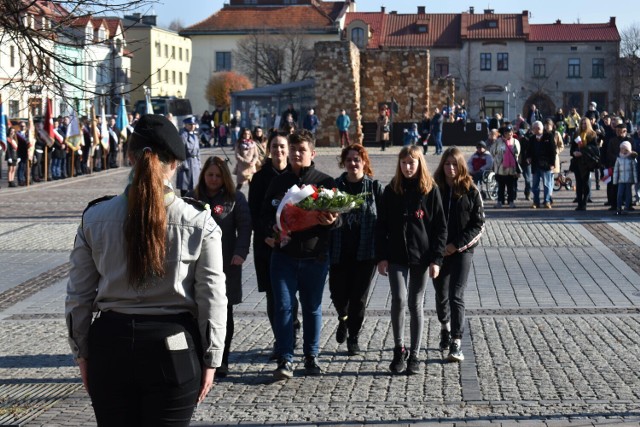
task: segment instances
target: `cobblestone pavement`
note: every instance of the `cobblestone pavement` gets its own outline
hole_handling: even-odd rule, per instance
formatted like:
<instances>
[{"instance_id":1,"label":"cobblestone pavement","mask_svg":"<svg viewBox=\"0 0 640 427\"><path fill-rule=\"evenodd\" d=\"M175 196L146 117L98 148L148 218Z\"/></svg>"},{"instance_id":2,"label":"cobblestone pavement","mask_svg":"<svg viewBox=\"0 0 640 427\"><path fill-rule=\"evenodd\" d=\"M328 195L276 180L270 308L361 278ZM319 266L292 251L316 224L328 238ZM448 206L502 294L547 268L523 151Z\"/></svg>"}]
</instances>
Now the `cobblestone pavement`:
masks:
<instances>
[{"instance_id":1,"label":"cobblestone pavement","mask_svg":"<svg viewBox=\"0 0 640 427\"><path fill-rule=\"evenodd\" d=\"M634 213L620 219L603 208L604 190L594 192L594 203L587 212L573 212L573 193L563 190L555 194L554 210L528 210L529 203L519 199L517 209L487 209L486 235L475 254L466 294L468 316L462 350L466 358L462 365L446 363L437 348L439 327L435 314L432 288L427 291L422 373L409 377L388 374L393 344L389 315L390 301L387 278L375 276L368 305L368 316L361 335L362 355L350 358L334 338L337 323L326 287L320 361L325 369L323 377L303 377L300 351L294 380L275 383L270 375L274 365L266 360L274 343L266 315L264 295L257 291L251 255L244 266L244 302L236 307L236 332L233 343L229 378L219 381L194 416L194 425L272 425L321 426L371 424L382 425L602 425L640 425L640 269L640 215ZM0 425L52 426L95 425L90 402L82 388L66 344L63 308L69 253L82 210L88 201L103 194L115 194L123 189L128 171L123 168L85 177L22 188L0 190L0 257L3 267L0 288ZM372 149L372 162L378 178L387 183L395 170L397 147L384 153ZM320 149L316 162L323 169L337 176L336 149ZM432 171L439 157L427 155Z\"/></svg>"}]
</instances>

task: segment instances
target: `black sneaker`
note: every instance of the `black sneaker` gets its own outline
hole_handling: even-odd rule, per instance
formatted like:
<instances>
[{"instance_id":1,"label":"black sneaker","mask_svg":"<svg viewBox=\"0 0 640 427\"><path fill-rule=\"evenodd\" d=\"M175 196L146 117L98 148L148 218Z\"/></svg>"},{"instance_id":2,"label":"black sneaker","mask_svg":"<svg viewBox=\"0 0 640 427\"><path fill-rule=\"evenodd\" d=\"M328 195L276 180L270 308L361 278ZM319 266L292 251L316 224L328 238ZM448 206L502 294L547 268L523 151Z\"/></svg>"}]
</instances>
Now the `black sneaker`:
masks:
<instances>
[{"instance_id":1,"label":"black sneaker","mask_svg":"<svg viewBox=\"0 0 640 427\"><path fill-rule=\"evenodd\" d=\"M304 369L305 367L305 374L311 376L315 376L320 375L322 374L322 370L320 366L318 365L316 356L308 355L309 356L305 356Z\"/></svg>"},{"instance_id":2,"label":"black sneaker","mask_svg":"<svg viewBox=\"0 0 640 427\"><path fill-rule=\"evenodd\" d=\"M461 350L461 344L459 339L454 339L453 341L452 339L449 349L449 353L447 357L447 360L451 362L461 362L464 360L464 356Z\"/></svg>"},{"instance_id":3,"label":"black sneaker","mask_svg":"<svg viewBox=\"0 0 640 427\"><path fill-rule=\"evenodd\" d=\"M277 368L273 373L274 377L278 380L285 380L289 379L293 377L293 364L285 359L281 359L278 364Z\"/></svg>"},{"instance_id":4,"label":"black sneaker","mask_svg":"<svg viewBox=\"0 0 640 427\"><path fill-rule=\"evenodd\" d=\"M420 362L418 359L416 354L412 351L408 359L406 371L407 375L411 375L418 374L420 371Z\"/></svg>"},{"instance_id":5,"label":"black sneaker","mask_svg":"<svg viewBox=\"0 0 640 427\"><path fill-rule=\"evenodd\" d=\"M439 346L440 352L445 351L450 348L449 347L451 342L451 338L450 331L446 330L442 329L444 330L441 330L441 336Z\"/></svg>"},{"instance_id":6,"label":"black sneaker","mask_svg":"<svg viewBox=\"0 0 640 427\"><path fill-rule=\"evenodd\" d=\"M408 358L408 352L404 346L398 346L394 348L394 354L393 359L390 365L390 369L393 373L397 374L401 374L405 371L407 366L406 362Z\"/></svg>"},{"instance_id":7,"label":"black sneaker","mask_svg":"<svg viewBox=\"0 0 640 427\"><path fill-rule=\"evenodd\" d=\"M339 322L336 333L336 341L341 344L344 343L347 337L347 330L346 317L344 318L338 318Z\"/></svg>"},{"instance_id":8,"label":"black sneaker","mask_svg":"<svg viewBox=\"0 0 640 427\"><path fill-rule=\"evenodd\" d=\"M347 341L347 347L348 355L352 356L359 355L361 351L361 350L358 343L358 338L357 336L355 337L349 337Z\"/></svg>"}]
</instances>

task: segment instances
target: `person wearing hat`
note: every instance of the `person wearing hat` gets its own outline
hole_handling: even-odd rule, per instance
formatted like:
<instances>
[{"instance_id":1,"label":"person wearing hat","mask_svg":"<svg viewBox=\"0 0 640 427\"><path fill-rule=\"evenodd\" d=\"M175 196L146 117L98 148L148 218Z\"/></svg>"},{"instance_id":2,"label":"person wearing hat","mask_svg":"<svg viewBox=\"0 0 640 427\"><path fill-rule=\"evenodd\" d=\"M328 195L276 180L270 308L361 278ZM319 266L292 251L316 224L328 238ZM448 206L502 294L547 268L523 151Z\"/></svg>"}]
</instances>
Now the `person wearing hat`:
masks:
<instances>
[{"instance_id":1,"label":"person wearing hat","mask_svg":"<svg viewBox=\"0 0 640 427\"><path fill-rule=\"evenodd\" d=\"M622 205L623 199L625 204L625 213L635 209L631 206L632 198L632 189L633 185L638 183L637 162L637 153L633 152L631 142L627 141L623 141L619 147L619 154L614 167L612 178L613 184L617 186L617 215L622 215Z\"/></svg>"},{"instance_id":2,"label":"person wearing hat","mask_svg":"<svg viewBox=\"0 0 640 427\"><path fill-rule=\"evenodd\" d=\"M493 166L498 184L498 200L494 208L501 208L506 201L510 208L515 208L516 187L518 176L521 170L518 160L521 148L518 140L513 137L513 127L510 125L505 125L500 130L501 135L491 147L491 151L494 161Z\"/></svg>"},{"instance_id":3,"label":"person wearing hat","mask_svg":"<svg viewBox=\"0 0 640 427\"><path fill-rule=\"evenodd\" d=\"M600 114L598 110L597 109L597 103L595 102L590 102L588 109L585 113L584 116L588 118L588 119L595 118L595 119L597 123L600 119Z\"/></svg>"},{"instance_id":4,"label":"person wearing hat","mask_svg":"<svg viewBox=\"0 0 640 427\"><path fill-rule=\"evenodd\" d=\"M627 135L627 130L624 124L620 123L615 126L615 136L609 138L603 146L601 152L601 159L604 170L603 179L607 177L612 177L615 165L619 156L621 144L624 142L631 142L631 139ZM607 203L610 205L609 210L613 211L617 209L618 191L617 185L610 179L607 184Z\"/></svg>"},{"instance_id":5,"label":"person wearing hat","mask_svg":"<svg viewBox=\"0 0 640 427\"><path fill-rule=\"evenodd\" d=\"M130 182L121 194L91 201L84 212L70 257L71 266L65 304L65 315L70 346L81 373L83 383L90 396L98 425L119 425L187 426L197 403L205 398L212 385L216 367L220 366L225 341L227 309L220 229L207 209L194 199L188 202L176 196L170 183L180 162L186 159L184 144L173 124L161 115L144 115L137 123L129 140L127 157L132 167Z\"/></svg>"},{"instance_id":6,"label":"person wearing hat","mask_svg":"<svg viewBox=\"0 0 640 427\"><path fill-rule=\"evenodd\" d=\"M195 128L197 121L194 115L183 119L184 126L180 133L186 152L186 159L183 161L178 169L176 180L176 186L181 192L182 197L189 191L193 190L196 184L201 171L200 154L200 149L198 137Z\"/></svg>"},{"instance_id":7,"label":"person wearing hat","mask_svg":"<svg viewBox=\"0 0 640 427\"><path fill-rule=\"evenodd\" d=\"M484 172L492 169L493 165L493 158L487 150L487 144L483 141L479 141L476 145L476 151L467 161L467 165L469 173L472 177L474 183L479 186L483 178Z\"/></svg>"}]
</instances>

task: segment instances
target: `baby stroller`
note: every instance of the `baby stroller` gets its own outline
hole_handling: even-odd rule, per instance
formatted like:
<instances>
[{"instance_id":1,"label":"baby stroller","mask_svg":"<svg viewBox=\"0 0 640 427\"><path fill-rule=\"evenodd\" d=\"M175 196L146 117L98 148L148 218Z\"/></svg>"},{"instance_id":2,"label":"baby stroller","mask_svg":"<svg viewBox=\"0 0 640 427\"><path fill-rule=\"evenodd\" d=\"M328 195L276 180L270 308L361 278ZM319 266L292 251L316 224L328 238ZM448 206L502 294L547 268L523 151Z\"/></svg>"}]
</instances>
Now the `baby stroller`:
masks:
<instances>
[{"instance_id":1,"label":"baby stroller","mask_svg":"<svg viewBox=\"0 0 640 427\"><path fill-rule=\"evenodd\" d=\"M479 189L483 200L496 200L498 192L498 186L494 171L488 170L484 172L481 180L479 183Z\"/></svg>"}]
</instances>

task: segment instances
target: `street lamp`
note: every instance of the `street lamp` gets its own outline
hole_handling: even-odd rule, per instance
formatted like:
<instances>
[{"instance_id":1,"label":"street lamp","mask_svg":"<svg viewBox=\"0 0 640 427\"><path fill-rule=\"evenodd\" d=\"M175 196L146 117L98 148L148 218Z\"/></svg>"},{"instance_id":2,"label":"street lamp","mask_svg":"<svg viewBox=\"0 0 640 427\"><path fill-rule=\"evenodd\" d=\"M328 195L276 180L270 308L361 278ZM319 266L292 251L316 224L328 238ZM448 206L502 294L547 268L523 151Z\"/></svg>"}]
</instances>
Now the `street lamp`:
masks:
<instances>
[{"instance_id":1,"label":"street lamp","mask_svg":"<svg viewBox=\"0 0 640 427\"><path fill-rule=\"evenodd\" d=\"M505 120L510 117L510 100L509 100L511 92L511 84L509 81L505 87L505 89L507 102L506 115Z\"/></svg>"}]
</instances>

